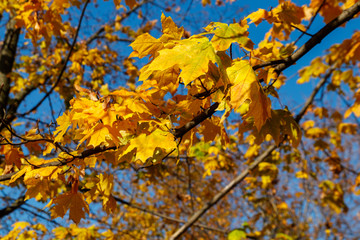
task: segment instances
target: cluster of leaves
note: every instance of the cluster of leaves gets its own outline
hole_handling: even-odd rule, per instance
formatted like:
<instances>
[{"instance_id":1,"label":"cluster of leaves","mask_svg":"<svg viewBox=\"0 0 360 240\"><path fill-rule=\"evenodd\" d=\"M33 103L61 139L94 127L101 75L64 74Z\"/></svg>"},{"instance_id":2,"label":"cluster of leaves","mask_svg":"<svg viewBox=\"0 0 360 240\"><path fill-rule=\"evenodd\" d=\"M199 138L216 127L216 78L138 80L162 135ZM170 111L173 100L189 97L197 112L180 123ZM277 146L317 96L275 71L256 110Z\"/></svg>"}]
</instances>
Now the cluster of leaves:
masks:
<instances>
[{"instance_id":1,"label":"cluster of leaves","mask_svg":"<svg viewBox=\"0 0 360 240\"><path fill-rule=\"evenodd\" d=\"M48 232L43 224L18 221L4 238L13 239L19 236L37 238L52 236L60 239L73 238L98 238L115 239L129 237L137 239L163 237L174 239L183 236L204 239L210 235L226 236L231 240L268 237L281 239L314 238L324 236L345 237L344 227L352 218L347 214L348 209L356 206L360 175L354 167L353 153L359 151L354 142L358 137L358 120L360 116L359 73L356 67L359 63L360 34L356 31L351 38L330 47L324 56L314 58L309 66L300 70L297 84L304 84L313 79L321 79L295 117L286 106L276 110L272 102L280 101L279 91L289 80L282 72L294 64L332 31L358 15L360 1L312 1L307 5L299 6L289 1L279 1L279 5L270 10L260 9L235 23L211 22L202 33L191 35L182 27L178 27L171 17L161 14L161 35L157 38L148 33L157 23L148 22L136 31L122 24L131 14L152 1L139 2L135 1L114 1L116 8L127 12L115 16L114 21L104 26L85 40L77 41L80 27L90 1L68 0L32 0L28 1L8 1L0 5L0 12L8 12L9 18L1 53L0 65L9 53L14 61L0 70L0 106L5 106L1 114L0 132L1 180L4 191L14 191L18 188L24 189L24 194L13 205L2 210L0 216L6 216L19 208L30 213L23 205L32 199L44 204L52 220L67 215L75 224L54 227ZM22 125L19 119L33 115L38 117L39 106L51 95L60 96L64 101L65 111L51 124L45 124L43 120ZM266 20L270 27L263 40L256 44L250 39L249 29L251 25L257 26ZM132 51L128 58L120 59L118 50L110 44L121 41L121 37L132 38ZM321 90L323 95L339 97L345 104L329 108L315 102L315 96ZM44 95L34 107L21 114L18 108L36 88ZM128 82L111 90L106 82L109 75L114 76L123 68ZM314 35L307 33L317 15L323 16L325 26ZM24 55L15 57L20 30L24 31ZM291 41L295 32L311 38L297 49L298 40ZM74 7L82 11L76 27L69 16ZM147 58L146 64L138 70L134 58ZM207 215L200 224L196 222L206 211ZM351 94L353 101L349 104L345 94ZM345 121L353 114L355 122ZM32 46L27 47L26 39L30 39ZM318 218L313 212L323 214ZM355 199L349 207L349 199ZM210 1L202 1L203 6ZM39 209L35 203L32 208ZM191 216L188 221L182 219Z\"/></svg>"}]
</instances>

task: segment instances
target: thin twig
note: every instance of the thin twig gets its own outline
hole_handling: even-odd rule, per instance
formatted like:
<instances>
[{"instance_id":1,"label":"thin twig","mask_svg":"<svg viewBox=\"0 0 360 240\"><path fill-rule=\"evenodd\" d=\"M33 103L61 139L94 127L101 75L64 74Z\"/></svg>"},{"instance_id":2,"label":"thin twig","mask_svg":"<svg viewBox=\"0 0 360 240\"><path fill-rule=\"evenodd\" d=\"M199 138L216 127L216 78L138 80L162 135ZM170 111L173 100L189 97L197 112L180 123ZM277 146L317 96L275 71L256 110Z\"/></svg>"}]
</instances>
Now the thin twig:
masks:
<instances>
[{"instance_id":1,"label":"thin twig","mask_svg":"<svg viewBox=\"0 0 360 240\"><path fill-rule=\"evenodd\" d=\"M319 13L324 4L325 4L326 0L323 0L323 1L319 7L314 15L314 16L311 20L306 28L306 32L308 31L315 19ZM298 41L303 37L305 33L303 32L295 41L293 45L295 46Z\"/></svg>"},{"instance_id":2,"label":"thin twig","mask_svg":"<svg viewBox=\"0 0 360 240\"><path fill-rule=\"evenodd\" d=\"M294 119L298 124L299 122L306 112L308 108L313 101L315 97L318 92L324 85L327 81L331 75L334 69L332 67L327 74L320 80L314 89L312 93L309 97L305 103L303 107Z\"/></svg>"},{"instance_id":3,"label":"thin twig","mask_svg":"<svg viewBox=\"0 0 360 240\"><path fill-rule=\"evenodd\" d=\"M117 197L114 197L115 200L120 203L149 214L174 222L180 223L184 223L187 221L167 216L167 215L156 212L153 211L143 207L133 204L132 203ZM228 232L229 231L225 230L208 226L203 224L194 224L194 226L202 228L213 231L224 233L224 234Z\"/></svg>"},{"instance_id":4,"label":"thin twig","mask_svg":"<svg viewBox=\"0 0 360 240\"><path fill-rule=\"evenodd\" d=\"M290 26L296 29L301 32L303 33L301 34L304 34L308 36L313 37L313 35L305 31L294 25L292 25Z\"/></svg>"}]
</instances>

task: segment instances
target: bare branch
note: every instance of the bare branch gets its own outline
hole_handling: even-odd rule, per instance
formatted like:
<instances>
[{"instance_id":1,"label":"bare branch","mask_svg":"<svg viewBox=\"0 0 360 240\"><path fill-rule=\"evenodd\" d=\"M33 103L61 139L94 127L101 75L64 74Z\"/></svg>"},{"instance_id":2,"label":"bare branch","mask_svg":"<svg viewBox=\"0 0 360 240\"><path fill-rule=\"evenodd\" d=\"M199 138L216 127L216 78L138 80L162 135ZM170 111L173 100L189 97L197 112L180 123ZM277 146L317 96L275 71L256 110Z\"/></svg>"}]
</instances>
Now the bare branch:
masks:
<instances>
[{"instance_id":1,"label":"bare branch","mask_svg":"<svg viewBox=\"0 0 360 240\"><path fill-rule=\"evenodd\" d=\"M305 103L303 107L294 119L298 124L299 122L306 112L306 111L308 108L312 103L315 97L318 92L324 85L327 81L331 75L334 69L332 67L329 72L320 80L314 89L312 93L309 97Z\"/></svg>"},{"instance_id":2,"label":"bare branch","mask_svg":"<svg viewBox=\"0 0 360 240\"><path fill-rule=\"evenodd\" d=\"M308 31L315 19L319 13L321 9L324 5L326 1L327 0L323 0L321 4L310 21L306 28L306 31ZM294 41L293 45L297 45L295 44L303 37L305 33L303 33Z\"/></svg>"},{"instance_id":3,"label":"bare branch","mask_svg":"<svg viewBox=\"0 0 360 240\"><path fill-rule=\"evenodd\" d=\"M20 196L18 199L13 202L10 206L6 207L5 208L0 210L0 219L10 214L14 211L22 206L25 202L25 196Z\"/></svg>"},{"instance_id":4,"label":"bare branch","mask_svg":"<svg viewBox=\"0 0 360 240\"><path fill-rule=\"evenodd\" d=\"M127 201L117 197L114 197L115 200L120 203L126 205L130 207L149 214L174 222L180 223L184 223L187 221L168 216L164 214L159 213L154 211L152 211L147 208L142 207L131 203ZM194 224L194 226L205 229L213 231L220 232L226 234L228 231L221 229L212 227L202 224Z\"/></svg>"}]
</instances>

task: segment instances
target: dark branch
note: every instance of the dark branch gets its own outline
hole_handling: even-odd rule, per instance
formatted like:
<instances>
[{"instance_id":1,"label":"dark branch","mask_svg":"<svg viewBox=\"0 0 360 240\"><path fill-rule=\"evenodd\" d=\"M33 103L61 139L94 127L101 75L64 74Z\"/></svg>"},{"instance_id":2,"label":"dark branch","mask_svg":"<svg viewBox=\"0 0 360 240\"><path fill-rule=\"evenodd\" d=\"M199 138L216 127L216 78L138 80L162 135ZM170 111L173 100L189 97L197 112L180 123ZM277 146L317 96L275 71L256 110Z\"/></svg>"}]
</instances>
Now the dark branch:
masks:
<instances>
[{"instance_id":1,"label":"dark branch","mask_svg":"<svg viewBox=\"0 0 360 240\"><path fill-rule=\"evenodd\" d=\"M0 210L0 219L10 214L14 211L22 206L25 202L25 196L22 196L20 197L11 204L10 206L6 207L5 208Z\"/></svg>"},{"instance_id":2,"label":"dark branch","mask_svg":"<svg viewBox=\"0 0 360 240\"><path fill-rule=\"evenodd\" d=\"M18 41L20 33L20 28L16 28L16 20L13 18L11 18L8 23L6 29L5 37L0 53L0 107L1 105L0 114L0 118L3 118L4 109L8 106L9 95L10 89L10 79L9 74L11 73L13 65L15 60Z\"/></svg>"},{"instance_id":3,"label":"dark branch","mask_svg":"<svg viewBox=\"0 0 360 240\"><path fill-rule=\"evenodd\" d=\"M70 156L69 160L67 161L54 161L44 164L37 166L37 168L40 168L52 166L62 166L67 164L75 160L76 159L83 159L90 156L107 151L116 149L116 147L108 147L98 146L98 147L91 149L86 150L84 151L80 154L75 156ZM11 173L3 175L0 176L0 182L8 180L10 180L12 176L16 174L18 172L15 172Z\"/></svg>"},{"instance_id":4,"label":"dark branch","mask_svg":"<svg viewBox=\"0 0 360 240\"><path fill-rule=\"evenodd\" d=\"M326 25L315 34L303 45L294 53L289 57L285 60L279 60L271 61L260 64L253 66L254 70L264 67L268 66L277 65L275 69L278 75L287 68L292 65L318 44L329 34L334 30L340 26L353 18L360 10L360 2L358 2L348 9L343 11L339 16Z\"/></svg>"},{"instance_id":5,"label":"dark branch","mask_svg":"<svg viewBox=\"0 0 360 240\"><path fill-rule=\"evenodd\" d=\"M204 110L198 115L191 120L191 121L187 123L183 126L179 128L175 129L175 131L174 135L176 138L180 138L182 137L189 131L203 121L210 117L214 114L216 110L219 105L219 103L214 103L208 108Z\"/></svg>"},{"instance_id":6,"label":"dark branch","mask_svg":"<svg viewBox=\"0 0 360 240\"><path fill-rule=\"evenodd\" d=\"M357 2L352 6L348 9L344 10L341 14L325 26L320 30L303 45L293 54L287 59L285 63L279 64L275 69L278 75L284 70L288 67L292 65L318 44L329 34L334 30L340 26L353 18L360 10L360 2Z\"/></svg>"},{"instance_id":7,"label":"dark branch","mask_svg":"<svg viewBox=\"0 0 360 240\"><path fill-rule=\"evenodd\" d=\"M127 206L138 210L164 219L174 222L179 223L185 223L186 221L168 216L164 214L159 213L148 209L149 208L142 207L131 203L127 201L117 197L114 197L115 200L120 203ZM194 224L194 226L205 229L213 231L220 232L225 234L228 232L225 230L221 229L212 227L202 224Z\"/></svg>"}]
</instances>

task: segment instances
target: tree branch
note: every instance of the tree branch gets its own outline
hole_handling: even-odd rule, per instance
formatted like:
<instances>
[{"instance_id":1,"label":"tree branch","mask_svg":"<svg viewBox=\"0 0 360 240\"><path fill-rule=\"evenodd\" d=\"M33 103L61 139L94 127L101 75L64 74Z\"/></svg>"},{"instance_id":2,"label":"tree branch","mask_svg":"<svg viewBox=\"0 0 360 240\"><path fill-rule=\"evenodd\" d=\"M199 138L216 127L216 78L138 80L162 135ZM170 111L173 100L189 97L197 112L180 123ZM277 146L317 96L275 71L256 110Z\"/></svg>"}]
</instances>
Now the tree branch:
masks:
<instances>
[{"instance_id":1,"label":"tree branch","mask_svg":"<svg viewBox=\"0 0 360 240\"><path fill-rule=\"evenodd\" d=\"M22 206L25 202L25 196L20 196L18 199L13 202L10 206L6 207L5 208L0 210L0 219L10 214L14 211Z\"/></svg>"},{"instance_id":2,"label":"tree branch","mask_svg":"<svg viewBox=\"0 0 360 240\"><path fill-rule=\"evenodd\" d=\"M200 123L206 119L210 117L214 114L216 110L219 105L217 102L213 104L208 108L204 110L190 121L183 126L179 128L175 129L175 131L174 135L176 138L180 138L182 137L189 131Z\"/></svg>"},{"instance_id":3,"label":"tree branch","mask_svg":"<svg viewBox=\"0 0 360 240\"><path fill-rule=\"evenodd\" d=\"M16 20L12 17L9 21L6 28L5 38L0 52L0 105L2 109L0 109L0 118L3 118L4 109L8 104L9 95L10 89L10 81L9 74L11 73L13 65L15 60L18 41L20 33L20 28L16 28Z\"/></svg>"},{"instance_id":4,"label":"tree branch","mask_svg":"<svg viewBox=\"0 0 360 240\"><path fill-rule=\"evenodd\" d=\"M114 197L115 200L120 203L130 207L149 214L174 222L180 223L184 223L187 221L168 216L164 214L159 213L148 209L131 203L127 201L117 197ZM224 234L226 234L228 231L221 229L212 227L202 224L196 224L195 222L194 226L212 231L220 232Z\"/></svg>"},{"instance_id":5,"label":"tree branch","mask_svg":"<svg viewBox=\"0 0 360 240\"><path fill-rule=\"evenodd\" d=\"M340 26L353 18L360 10L360 2L356 2L353 6L345 10L337 17L326 25L315 34L311 38L286 60L286 62L278 65L275 69L278 75L284 70L291 65L292 65L318 44L329 34L334 30Z\"/></svg>"},{"instance_id":6,"label":"tree branch","mask_svg":"<svg viewBox=\"0 0 360 240\"><path fill-rule=\"evenodd\" d=\"M75 160L76 159L83 159L90 156L103 152L111 150L115 150L116 149L115 145L114 147L108 147L98 146L92 149L88 149L84 151L80 154L75 156L70 156L72 157L68 160L70 161L54 161L44 164L37 166L37 168L40 168L52 166L62 166L67 164ZM19 171L11 173L10 173L3 175L0 176L0 182L8 180L10 180L13 175L14 175Z\"/></svg>"},{"instance_id":7,"label":"tree branch","mask_svg":"<svg viewBox=\"0 0 360 240\"><path fill-rule=\"evenodd\" d=\"M357 2L351 7L343 11L341 14L326 25L310 38L310 39L288 58L283 60L283 59L270 61L253 66L253 69L256 70L260 68L268 66L277 65L275 69L278 75L287 68L292 65L303 56L318 44L329 34L334 30L340 26L353 18L360 10L360 2ZM321 9L319 7L318 11Z\"/></svg>"},{"instance_id":8,"label":"tree branch","mask_svg":"<svg viewBox=\"0 0 360 240\"><path fill-rule=\"evenodd\" d=\"M244 180L245 177L263 161L271 154L273 150L274 150L279 146L271 145L268 149L264 151L261 155L257 157L251 165L237 176L234 180L224 187L218 194L214 196L212 200L208 202L208 203L189 218L186 223L173 234L170 238L170 240L174 240L179 238L189 228L203 215L240 183ZM328 78L330 77L333 70L331 69L321 81L317 85L314 89L302 108L295 118L296 121L299 122L306 112L306 111L313 101L316 95L324 84L325 84Z\"/></svg>"}]
</instances>

